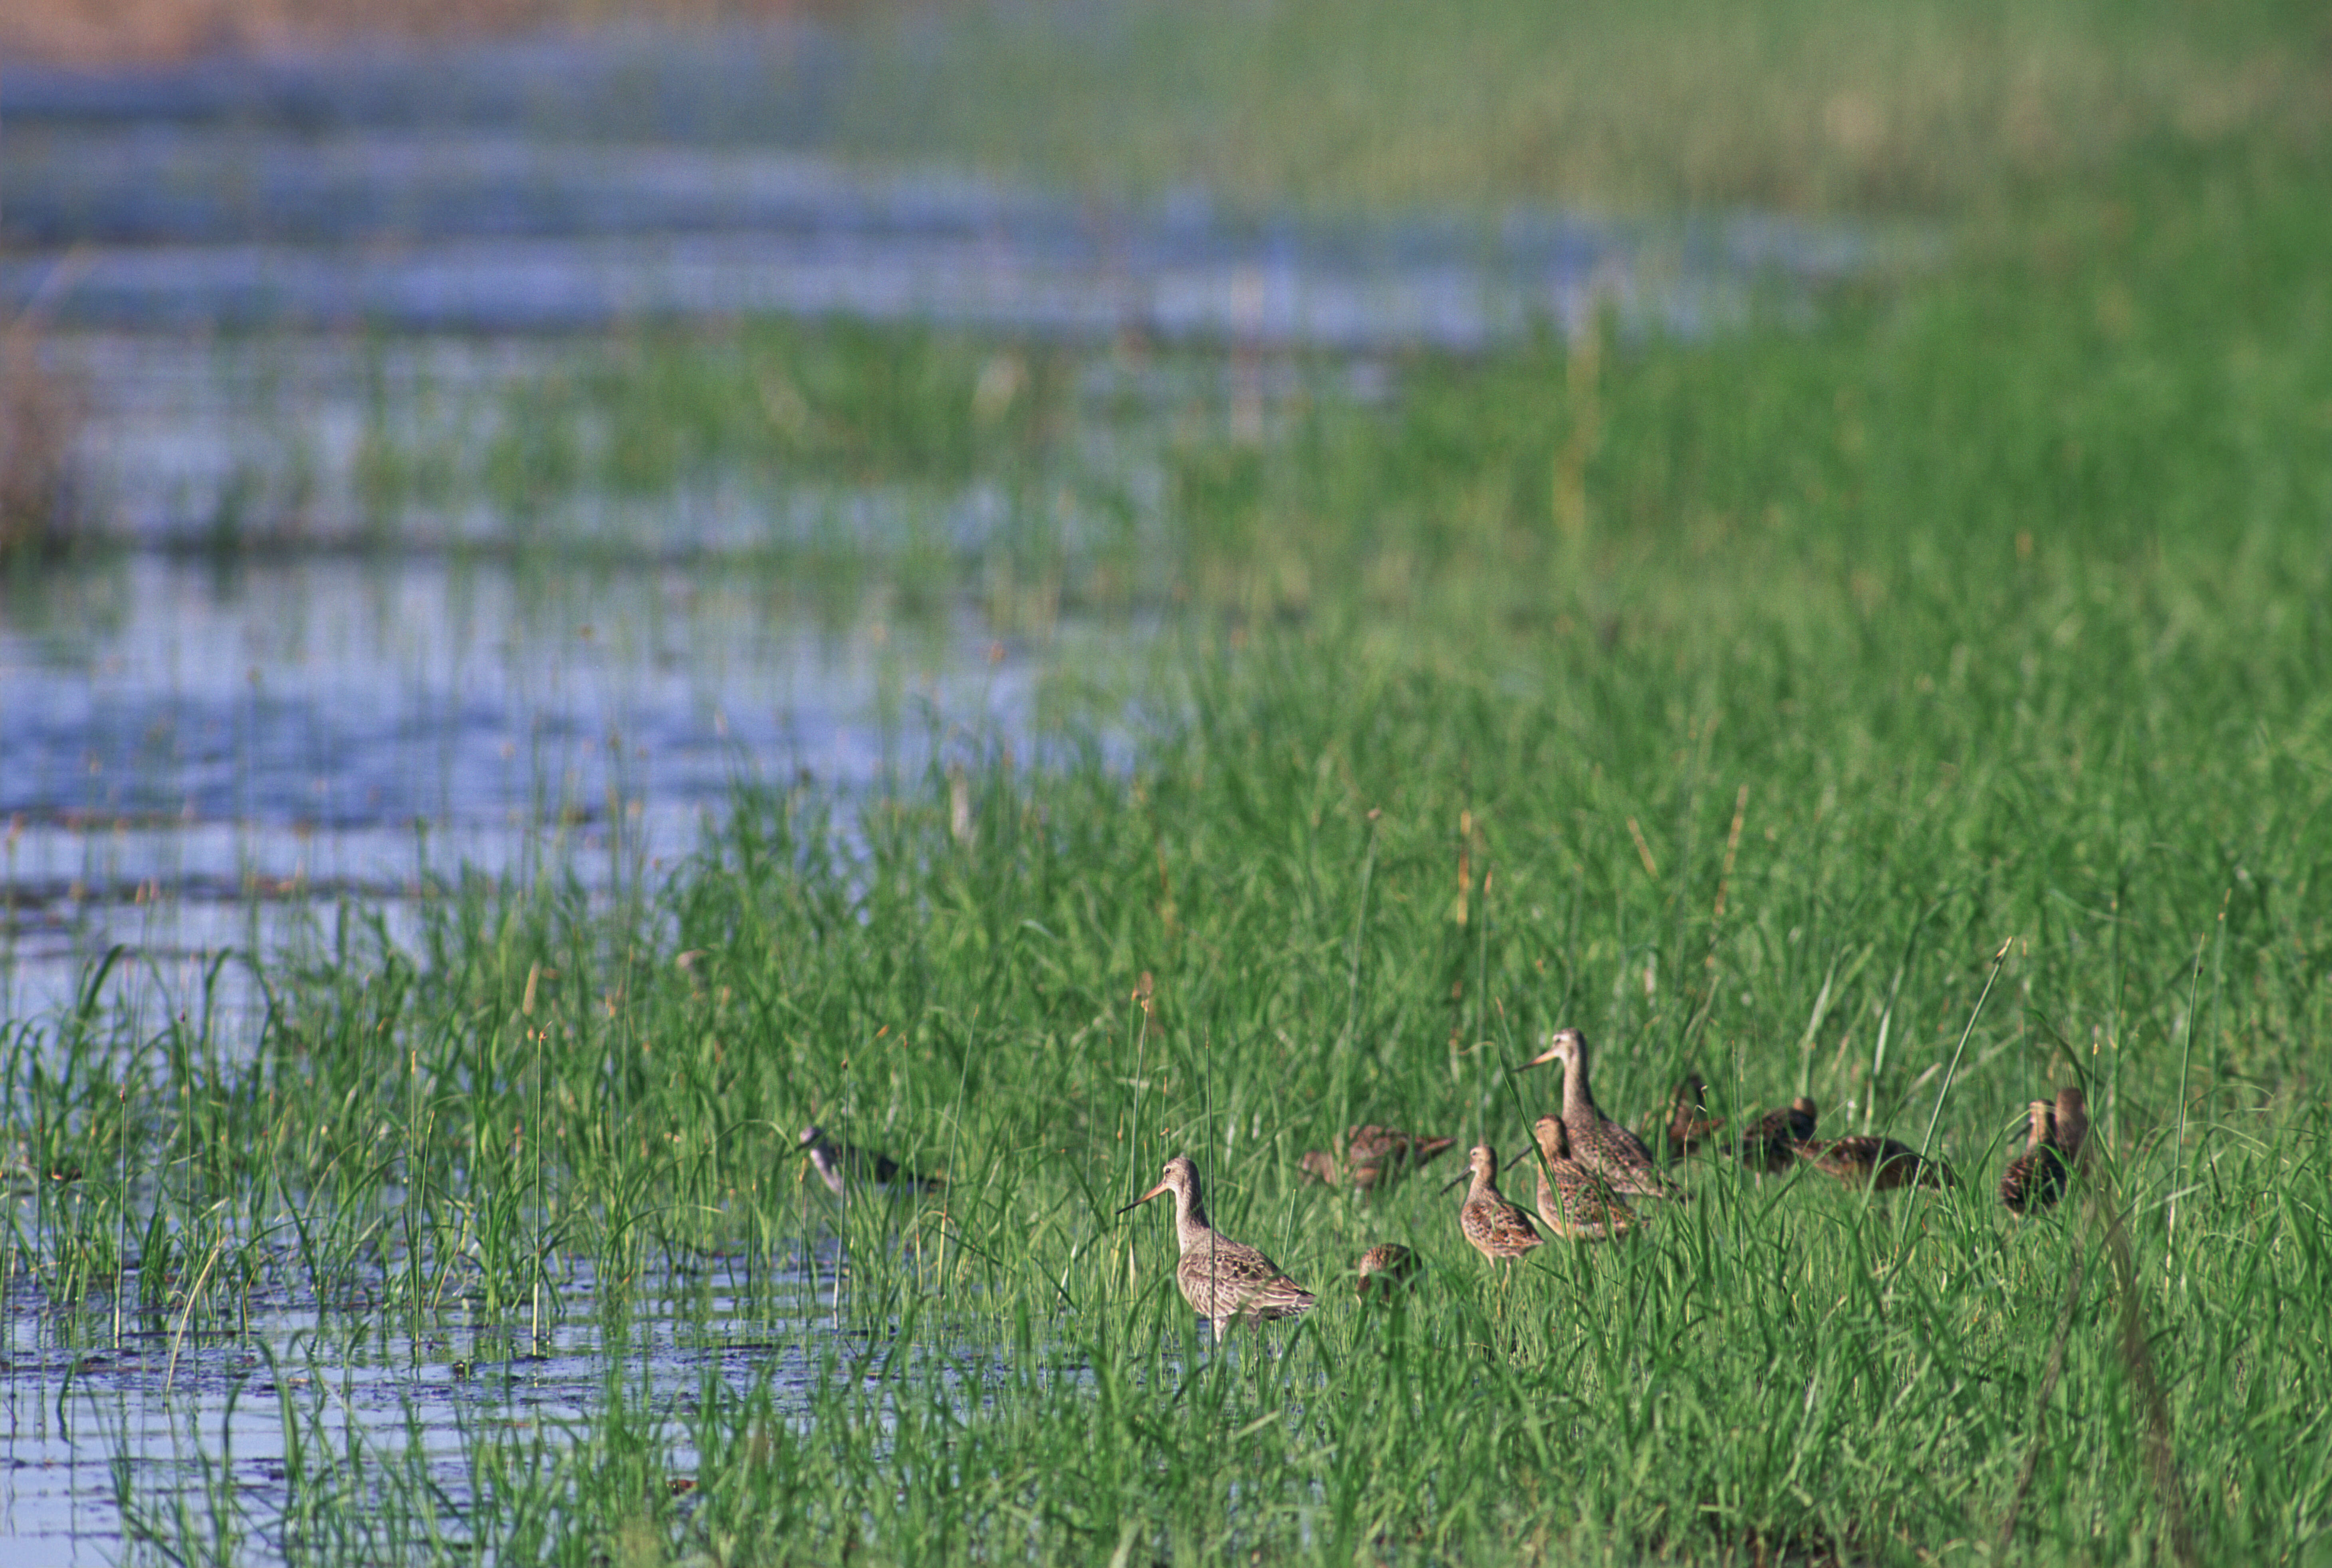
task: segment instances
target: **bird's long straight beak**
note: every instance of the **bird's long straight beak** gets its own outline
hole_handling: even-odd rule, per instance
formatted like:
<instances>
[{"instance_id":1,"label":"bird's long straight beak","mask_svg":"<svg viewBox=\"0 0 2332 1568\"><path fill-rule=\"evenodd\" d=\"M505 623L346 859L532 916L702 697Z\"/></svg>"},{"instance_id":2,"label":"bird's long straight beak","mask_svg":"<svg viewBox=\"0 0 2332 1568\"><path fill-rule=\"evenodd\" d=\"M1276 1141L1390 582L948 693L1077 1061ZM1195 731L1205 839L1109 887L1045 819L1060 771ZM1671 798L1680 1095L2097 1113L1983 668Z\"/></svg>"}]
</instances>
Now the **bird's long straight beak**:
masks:
<instances>
[{"instance_id":1,"label":"bird's long straight beak","mask_svg":"<svg viewBox=\"0 0 2332 1568\"><path fill-rule=\"evenodd\" d=\"M1470 1167L1467 1171L1444 1183L1440 1190L1444 1195L1458 1186L1471 1181L1472 1172Z\"/></svg>"},{"instance_id":2,"label":"bird's long straight beak","mask_svg":"<svg viewBox=\"0 0 2332 1568\"><path fill-rule=\"evenodd\" d=\"M1557 1059L1557 1052L1551 1047L1544 1051L1512 1070L1518 1071L1525 1070Z\"/></svg>"},{"instance_id":3,"label":"bird's long straight beak","mask_svg":"<svg viewBox=\"0 0 2332 1568\"><path fill-rule=\"evenodd\" d=\"M1128 1212L1164 1192L1169 1190L1167 1184L1161 1181L1133 1201L1114 1212L1119 1215Z\"/></svg>"}]
</instances>

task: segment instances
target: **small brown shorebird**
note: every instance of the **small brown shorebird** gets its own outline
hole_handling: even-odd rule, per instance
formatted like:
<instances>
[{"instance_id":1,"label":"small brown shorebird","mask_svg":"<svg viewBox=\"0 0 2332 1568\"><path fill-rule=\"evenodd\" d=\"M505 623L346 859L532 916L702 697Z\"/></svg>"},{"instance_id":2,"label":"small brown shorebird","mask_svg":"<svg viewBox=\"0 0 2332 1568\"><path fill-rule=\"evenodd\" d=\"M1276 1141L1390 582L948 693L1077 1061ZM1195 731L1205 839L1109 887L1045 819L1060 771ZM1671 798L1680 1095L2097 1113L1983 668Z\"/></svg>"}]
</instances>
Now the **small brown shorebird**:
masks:
<instances>
[{"instance_id":1,"label":"small brown shorebird","mask_svg":"<svg viewBox=\"0 0 2332 1568\"><path fill-rule=\"evenodd\" d=\"M1947 1164L1937 1159L1925 1159L1893 1138L1859 1135L1827 1141L1811 1141L1792 1145L1796 1155L1850 1186L1868 1186L1882 1190L1914 1185L1939 1188L1956 1186L1956 1180Z\"/></svg>"},{"instance_id":2,"label":"small brown shorebird","mask_svg":"<svg viewBox=\"0 0 2332 1568\"><path fill-rule=\"evenodd\" d=\"M824 1182L837 1196L846 1196L846 1184L866 1184L918 1190L934 1190L944 1185L943 1178L922 1176L903 1168L894 1160L877 1152L860 1149L831 1137L815 1123L800 1132L798 1142Z\"/></svg>"},{"instance_id":3,"label":"small brown shorebird","mask_svg":"<svg viewBox=\"0 0 2332 1568\"><path fill-rule=\"evenodd\" d=\"M1815 1101L1801 1095L1786 1107L1769 1112L1750 1125L1742 1134L1739 1154L1744 1163L1752 1169L1770 1175L1792 1168L1795 1148L1811 1139L1819 1114Z\"/></svg>"},{"instance_id":4,"label":"small brown shorebird","mask_svg":"<svg viewBox=\"0 0 2332 1568\"><path fill-rule=\"evenodd\" d=\"M2028 1105L2028 1140L2025 1152L2009 1163L1998 1188L2002 1203L2012 1212L2022 1214L2054 1204L2063 1193L2068 1166L2056 1143L2057 1127L2055 1107L2050 1100L2034 1100Z\"/></svg>"},{"instance_id":5,"label":"small brown shorebird","mask_svg":"<svg viewBox=\"0 0 2332 1568\"><path fill-rule=\"evenodd\" d=\"M1725 1118L1708 1116L1706 1105L1706 1084L1698 1073L1691 1073L1677 1086L1664 1133L1667 1151L1671 1161L1682 1160L1714 1141Z\"/></svg>"},{"instance_id":6,"label":"small brown shorebird","mask_svg":"<svg viewBox=\"0 0 2332 1568\"><path fill-rule=\"evenodd\" d=\"M1492 1262L1509 1261L1543 1244L1543 1239L1524 1210L1504 1198L1496 1184L1497 1160L1491 1145L1477 1145L1469 1151L1470 1186L1460 1210L1460 1225L1467 1240Z\"/></svg>"},{"instance_id":7,"label":"small brown shorebird","mask_svg":"<svg viewBox=\"0 0 2332 1568\"><path fill-rule=\"evenodd\" d=\"M2068 1085L2059 1090L2054 1109L2055 1125L2051 1143L2074 1170L2085 1169L2086 1139L2090 1129L2084 1092L2079 1086Z\"/></svg>"},{"instance_id":8,"label":"small brown shorebird","mask_svg":"<svg viewBox=\"0 0 2332 1568\"><path fill-rule=\"evenodd\" d=\"M1370 1248L1362 1255L1358 1264L1358 1293L1364 1297L1373 1293L1381 1296L1410 1284L1417 1274L1418 1261L1412 1249L1399 1243L1383 1243Z\"/></svg>"},{"instance_id":9,"label":"small brown shorebird","mask_svg":"<svg viewBox=\"0 0 2332 1568\"><path fill-rule=\"evenodd\" d=\"M1374 1124L1363 1124L1347 1127L1340 1153L1320 1151L1306 1152L1298 1162L1306 1173L1329 1185L1348 1184L1362 1191L1371 1191L1381 1184L1388 1186L1401 1174L1420 1166L1455 1145L1453 1136L1427 1136Z\"/></svg>"},{"instance_id":10,"label":"small brown shorebird","mask_svg":"<svg viewBox=\"0 0 2332 1568\"><path fill-rule=\"evenodd\" d=\"M1559 1236L1583 1240L1602 1239L1626 1233L1638 1223L1634 1210L1599 1176L1573 1159L1564 1123L1555 1115L1542 1115L1534 1124L1540 1166L1537 1181L1536 1205L1539 1220Z\"/></svg>"},{"instance_id":11,"label":"small brown shorebird","mask_svg":"<svg viewBox=\"0 0 2332 1568\"><path fill-rule=\"evenodd\" d=\"M1565 1065L1563 1118L1575 1160L1602 1177L1614 1192L1682 1200L1689 1194L1657 1169L1642 1142L1624 1126L1605 1118L1596 1105L1590 1087L1587 1047L1579 1030L1568 1028L1555 1031L1546 1050L1524 1065L1525 1068L1558 1059Z\"/></svg>"},{"instance_id":12,"label":"small brown shorebird","mask_svg":"<svg viewBox=\"0 0 2332 1568\"><path fill-rule=\"evenodd\" d=\"M1193 1309L1211 1321L1219 1341L1235 1321L1276 1319L1299 1315L1315 1304L1315 1296L1301 1287L1259 1250L1219 1234L1207 1222L1195 1164L1184 1156L1167 1159L1160 1182L1116 1212L1123 1214L1167 1192L1174 1197L1179 1249L1177 1278L1181 1294Z\"/></svg>"}]
</instances>

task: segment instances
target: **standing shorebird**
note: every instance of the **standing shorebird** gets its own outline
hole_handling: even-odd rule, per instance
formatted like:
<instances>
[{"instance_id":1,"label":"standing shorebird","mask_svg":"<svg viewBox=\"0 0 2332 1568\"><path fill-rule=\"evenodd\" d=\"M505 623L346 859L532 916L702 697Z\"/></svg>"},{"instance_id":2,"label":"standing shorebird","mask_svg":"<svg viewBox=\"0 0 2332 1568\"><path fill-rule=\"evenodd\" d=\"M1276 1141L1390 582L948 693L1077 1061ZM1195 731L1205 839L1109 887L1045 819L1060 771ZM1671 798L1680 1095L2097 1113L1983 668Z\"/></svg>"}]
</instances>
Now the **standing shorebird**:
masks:
<instances>
[{"instance_id":1,"label":"standing shorebird","mask_svg":"<svg viewBox=\"0 0 2332 1568\"><path fill-rule=\"evenodd\" d=\"M1358 1261L1358 1293L1364 1297L1372 1294L1382 1296L1408 1285L1416 1276L1418 1261L1411 1248L1399 1243L1386 1243L1370 1247Z\"/></svg>"},{"instance_id":2,"label":"standing shorebird","mask_svg":"<svg viewBox=\"0 0 2332 1568\"><path fill-rule=\"evenodd\" d=\"M1664 1133L1667 1150L1671 1161L1680 1161L1713 1141L1725 1118L1708 1116L1706 1105L1706 1084L1698 1073L1691 1073L1677 1086Z\"/></svg>"},{"instance_id":3,"label":"standing shorebird","mask_svg":"<svg viewBox=\"0 0 2332 1568\"><path fill-rule=\"evenodd\" d=\"M1573 1159L1564 1122L1555 1115L1543 1115L1533 1125L1541 1163L1537 1180L1536 1205L1539 1220L1559 1236L1585 1240L1602 1239L1626 1233L1638 1222L1634 1210L1598 1175Z\"/></svg>"},{"instance_id":4,"label":"standing shorebird","mask_svg":"<svg viewBox=\"0 0 2332 1568\"><path fill-rule=\"evenodd\" d=\"M1222 1236L1208 1224L1195 1164L1184 1156L1167 1159L1161 1181L1117 1212L1123 1214L1167 1192L1174 1197L1179 1249L1177 1278L1181 1294L1194 1310L1211 1320L1219 1342L1234 1321L1276 1319L1299 1315L1315 1304L1315 1296L1300 1286L1258 1249Z\"/></svg>"},{"instance_id":5,"label":"standing shorebird","mask_svg":"<svg viewBox=\"0 0 2332 1568\"><path fill-rule=\"evenodd\" d=\"M1739 1156L1749 1168L1770 1175L1791 1169L1795 1150L1812 1137L1819 1112L1814 1100L1800 1095L1789 1106L1766 1113L1742 1133Z\"/></svg>"},{"instance_id":6,"label":"standing shorebird","mask_svg":"<svg viewBox=\"0 0 2332 1568\"><path fill-rule=\"evenodd\" d=\"M944 1185L943 1178L921 1176L878 1152L859 1149L829 1136L815 1123L803 1129L798 1140L824 1182L838 1197L846 1195L846 1184L873 1183L880 1186L932 1191Z\"/></svg>"},{"instance_id":7,"label":"standing shorebird","mask_svg":"<svg viewBox=\"0 0 2332 1568\"><path fill-rule=\"evenodd\" d=\"M1833 1140L1801 1143L1792 1146L1795 1153L1826 1173L1853 1187L1868 1186L1883 1190L1915 1185L1940 1188L1956 1186L1956 1180L1947 1164L1938 1159L1926 1159L1893 1138L1859 1135Z\"/></svg>"},{"instance_id":8,"label":"standing shorebird","mask_svg":"<svg viewBox=\"0 0 2332 1568\"><path fill-rule=\"evenodd\" d=\"M1559 1059L1565 1066L1562 1119L1577 1162L1598 1173L1618 1193L1682 1200L1688 1194L1658 1170L1641 1141L1624 1126L1605 1118L1596 1105L1590 1088L1587 1047L1579 1030L1568 1028L1555 1031L1546 1050L1524 1065L1526 1068Z\"/></svg>"},{"instance_id":9,"label":"standing shorebird","mask_svg":"<svg viewBox=\"0 0 2332 1568\"><path fill-rule=\"evenodd\" d=\"M1391 1183L1401 1174L1420 1166L1455 1145L1453 1136L1426 1136L1371 1123L1347 1127L1340 1152L1312 1151L1302 1155L1299 1162L1305 1172L1331 1186L1347 1183L1363 1192Z\"/></svg>"},{"instance_id":10,"label":"standing shorebird","mask_svg":"<svg viewBox=\"0 0 2332 1568\"><path fill-rule=\"evenodd\" d=\"M1467 1240L1492 1262L1509 1261L1543 1244L1543 1239L1524 1210L1503 1197L1496 1184L1496 1156L1489 1145L1477 1145L1468 1153L1470 1185L1460 1211L1460 1225Z\"/></svg>"},{"instance_id":11,"label":"standing shorebird","mask_svg":"<svg viewBox=\"0 0 2332 1568\"><path fill-rule=\"evenodd\" d=\"M2054 1104L2049 1100L2034 1100L2028 1106L2028 1140L2025 1152L2009 1164L1998 1187L2002 1203L2012 1212L2022 1214L2054 1204L2063 1193L2068 1166L2056 1144L2057 1123Z\"/></svg>"}]
</instances>

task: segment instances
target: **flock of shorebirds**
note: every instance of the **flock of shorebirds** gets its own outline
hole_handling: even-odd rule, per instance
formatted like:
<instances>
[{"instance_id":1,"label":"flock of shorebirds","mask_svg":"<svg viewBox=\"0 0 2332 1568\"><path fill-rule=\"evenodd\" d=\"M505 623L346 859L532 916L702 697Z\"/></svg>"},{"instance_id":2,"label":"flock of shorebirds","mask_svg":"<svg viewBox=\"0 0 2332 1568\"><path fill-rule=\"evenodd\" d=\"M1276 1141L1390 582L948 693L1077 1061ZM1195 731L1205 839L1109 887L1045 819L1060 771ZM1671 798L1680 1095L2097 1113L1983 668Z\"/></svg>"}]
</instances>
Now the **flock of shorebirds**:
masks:
<instances>
[{"instance_id":1,"label":"flock of shorebirds","mask_svg":"<svg viewBox=\"0 0 2332 1568\"><path fill-rule=\"evenodd\" d=\"M1687 1201L1690 1194L1659 1165L1638 1133L1603 1115L1591 1095L1587 1044L1577 1029L1564 1028L1524 1068L1559 1061L1565 1069L1562 1114L1538 1116L1532 1128L1537 1173L1534 1212L1505 1198L1498 1187L1499 1160L1491 1144L1476 1145L1467 1155L1467 1190L1458 1218L1466 1240L1493 1263L1510 1262L1544 1243L1542 1230L1582 1242L1624 1236L1641 1222L1630 1200ZM1732 1141L1720 1139L1724 1120L1706 1115L1704 1082L1696 1073L1677 1086L1666 1127L1654 1132L1673 1163L1710 1147L1735 1149L1744 1164L1765 1175L1785 1171L1801 1161L1850 1186L1871 1190L1957 1185L1950 1166L1885 1136L1815 1137L1818 1107L1804 1097L1756 1118ZM1222 1235L1209 1223L1195 1163L1180 1155L1166 1160L1160 1181L1117 1212L1122 1214L1168 1193L1174 1200L1179 1253L1177 1281L1186 1301L1222 1335L1233 1322L1294 1317L1311 1308L1317 1299L1258 1249ZM2026 1148L2008 1166L1998 1187L2002 1204L2020 1215L2054 1204L2082 1162L2088 1121L2081 1089L2070 1085L2029 1105ZM1305 1153L1300 1165L1314 1179L1368 1192L1388 1185L1454 1146L1456 1140L1363 1124L1348 1129L1339 1150ZM799 1140L818 1174L839 1195L849 1179L929 1188L939 1180L916 1176L880 1155L851 1149L812 1125ZM1371 1247L1358 1261L1359 1288L1363 1296L1405 1283L1416 1275L1419 1262L1410 1248L1389 1242Z\"/></svg>"}]
</instances>

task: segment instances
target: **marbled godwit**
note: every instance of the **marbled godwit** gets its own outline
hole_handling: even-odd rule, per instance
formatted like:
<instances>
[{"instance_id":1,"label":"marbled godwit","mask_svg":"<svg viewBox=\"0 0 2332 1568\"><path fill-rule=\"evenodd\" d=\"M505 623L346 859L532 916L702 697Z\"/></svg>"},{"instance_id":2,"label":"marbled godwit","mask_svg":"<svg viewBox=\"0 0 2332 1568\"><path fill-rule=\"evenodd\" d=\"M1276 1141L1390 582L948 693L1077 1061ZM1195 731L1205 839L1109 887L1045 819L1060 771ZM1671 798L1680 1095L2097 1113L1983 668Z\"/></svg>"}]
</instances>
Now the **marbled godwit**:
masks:
<instances>
[{"instance_id":1,"label":"marbled godwit","mask_svg":"<svg viewBox=\"0 0 2332 1568\"><path fill-rule=\"evenodd\" d=\"M1533 1125L1540 1160L1536 1193L1537 1218L1557 1235L1577 1239L1601 1239L1625 1233L1636 1224L1636 1213L1601 1178L1573 1159L1564 1122L1555 1115L1541 1115Z\"/></svg>"},{"instance_id":2,"label":"marbled godwit","mask_svg":"<svg viewBox=\"0 0 2332 1568\"><path fill-rule=\"evenodd\" d=\"M1935 1188L1956 1186L1956 1180L1947 1164L1937 1159L1926 1159L1892 1138L1859 1135L1828 1141L1812 1141L1792 1145L1795 1153L1825 1172L1852 1186L1868 1185L1883 1190L1916 1184Z\"/></svg>"},{"instance_id":3,"label":"marbled godwit","mask_svg":"<svg viewBox=\"0 0 2332 1568\"><path fill-rule=\"evenodd\" d=\"M1120 1215L1170 1191L1175 1200L1179 1255L1177 1279L1182 1295L1194 1310L1211 1320L1219 1341L1232 1322L1243 1319L1275 1319L1298 1315L1314 1305L1315 1297L1293 1281L1259 1250L1220 1235L1207 1222L1196 1167L1187 1157L1176 1156L1165 1161L1161 1181L1119 1211Z\"/></svg>"},{"instance_id":4,"label":"marbled godwit","mask_svg":"<svg viewBox=\"0 0 2332 1568\"><path fill-rule=\"evenodd\" d=\"M1677 1086L1664 1133L1667 1151L1672 1162L1681 1160L1710 1143L1723 1125L1725 1118L1706 1115L1705 1082L1697 1073L1691 1073Z\"/></svg>"},{"instance_id":5,"label":"marbled godwit","mask_svg":"<svg viewBox=\"0 0 2332 1568\"><path fill-rule=\"evenodd\" d=\"M2028 1106L2028 1141L2025 1152L2009 1163L1999 1186L2000 1200L2008 1209L2020 1214L2056 1203L2062 1192L2068 1169L2055 1143L2056 1123L2054 1104L2049 1100L2034 1100Z\"/></svg>"},{"instance_id":6,"label":"marbled godwit","mask_svg":"<svg viewBox=\"0 0 2332 1568\"><path fill-rule=\"evenodd\" d=\"M1381 1296L1413 1280L1418 1266L1415 1255L1410 1248L1397 1243L1385 1243L1371 1247L1361 1257L1358 1266L1358 1293L1366 1297L1373 1289Z\"/></svg>"},{"instance_id":7,"label":"marbled godwit","mask_svg":"<svg viewBox=\"0 0 2332 1568\"><path fill-rule=\"evenodd\" d=\"M1554 1032L1547 1049L1524 1066L1527 1067L1559 1059L1565 1065L1563 1119L1574 1160L1601 1176L1615 1192L1681 1200L1688 1194L1657 1169L1642 1142L1625 1127L1605 1118L1596 1105L1590 1086L1587 1047L1579 1030L1566 1028Z\"/></svg>"},{"instance_id":8,"label":"marbled godwit","mask_svg":"<svg viewBox=\"0 0 2332 1568\"><path fill-rule=\"evenodd\" d=\"M1330 1185L1347 1183L1364 1192L1390 1183L1404 1172L1420 1166L1455 1145L1455 1137L1416 1134L1374 1124L1362 1124L1346 1128L1341 1162L1337 1153L1313 1150L1302 1155L1299 1164L1307 1173Z\"/></svg>"},{"instance_id":9,"label":"marbled godwit","mask_svg":"<svg viewBox=\"0 0 2332 1568\"><path fill-rule=\"evenodd\" d=\"M1469 1152L1470 1185L1460 1211L1460 1227L1467 1241L1491 1261L1512 1260L1544 1242L1524 1211L1504 1198L1496 1185L1496 1158L1489 1145L1477 1145Z\"/></svg>"},{"instance_id":10,"label":"marbled godwit","mask_svg":"<svg viewBox=\"0 0 2332 1568\"><path fill-rule=\"evenodd\" d=\"M902 1168L895 1161L877 1152L859 1149L830 1137L815 1123L802 1130L798 1141L823 1181L836 1196L845 1196L846 1183L871 1183L887 1187L903 1187L918 1190L933 1190L945 1184L941 1177L925 1177Z\"/></svg>"},{"instance_id":11,"label":"marbled godwit","mask_svg":"<svg viewBox=\"0 0 2332 1568\"><path fill-rule=\"evenodd\" d=\"M1811 1138L1816 1126L1818 1109L1815 1101L1801 1095L1791 1105L1764 1114L1743 1133L1739 1157L1750 1168L1771 1175L1789 1169L1793 1163L1793 1150Z\"/></svg>"}]
</instances>

